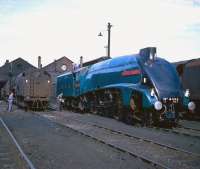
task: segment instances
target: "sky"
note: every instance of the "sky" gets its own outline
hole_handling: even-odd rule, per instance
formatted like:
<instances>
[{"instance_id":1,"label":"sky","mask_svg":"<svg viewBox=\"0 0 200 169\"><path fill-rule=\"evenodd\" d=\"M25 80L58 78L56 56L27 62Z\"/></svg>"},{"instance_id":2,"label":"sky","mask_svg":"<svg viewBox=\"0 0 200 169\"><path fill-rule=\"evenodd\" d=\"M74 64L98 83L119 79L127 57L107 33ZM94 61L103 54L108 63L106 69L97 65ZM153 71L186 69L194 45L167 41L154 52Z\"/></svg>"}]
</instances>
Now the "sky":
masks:
<instances>
[{"instance_id":1,"label":"sky","mask_svg":"<svg viewBox=\"0 0 200 169\"><path fill-rule=\"evenodd\" d=\"M41 55L43 67L44 66L63 56L67 57L77 64L81 55L84 61L88 61L102 56L106 56L107 36L107 23L109 22L113 25L111 29L111 56L114 57L129 54L137 53L142 48L150 46L157 46L157 55L171 62L196 58L200 58L200 0L0 0L0 67L4 64L7 58L11 61L19 57L23 58L33 65L37 66L37 57ZM101 30L103 36L99 37L98 35Z\"/></svg>"}]
</instances>

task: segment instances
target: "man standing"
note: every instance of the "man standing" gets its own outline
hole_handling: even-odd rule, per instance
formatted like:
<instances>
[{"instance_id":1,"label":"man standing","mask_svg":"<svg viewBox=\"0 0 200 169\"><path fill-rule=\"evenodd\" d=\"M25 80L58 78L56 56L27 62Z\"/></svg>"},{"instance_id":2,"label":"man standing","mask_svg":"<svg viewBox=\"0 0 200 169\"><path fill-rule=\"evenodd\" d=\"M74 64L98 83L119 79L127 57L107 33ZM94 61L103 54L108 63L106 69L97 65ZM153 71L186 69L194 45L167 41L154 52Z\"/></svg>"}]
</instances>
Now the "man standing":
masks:
<instances>
[{"instance_id":1,"label":"man standing","mask_svg":"<svg viewBox=\"0 0 200 169\"><path fill-rule=\"evenodd\" d=\"M63 102L64 104L64 99L61 97L63 97L63 93L60 93L57 97L58 110L61 111L62 110Z\"/></svg>"},{"instance_id":2,"label":"man standing","mask_svg":"<svg viewBox=\"0 0 200 169\"><path fill-rule=\"evenodd\" d=\"M10 94L8 98L8 112L11 112L12 108L13 101L14 97L13 94L14 96L13 92L10 92Z\"/></svg>"}]
</instances>

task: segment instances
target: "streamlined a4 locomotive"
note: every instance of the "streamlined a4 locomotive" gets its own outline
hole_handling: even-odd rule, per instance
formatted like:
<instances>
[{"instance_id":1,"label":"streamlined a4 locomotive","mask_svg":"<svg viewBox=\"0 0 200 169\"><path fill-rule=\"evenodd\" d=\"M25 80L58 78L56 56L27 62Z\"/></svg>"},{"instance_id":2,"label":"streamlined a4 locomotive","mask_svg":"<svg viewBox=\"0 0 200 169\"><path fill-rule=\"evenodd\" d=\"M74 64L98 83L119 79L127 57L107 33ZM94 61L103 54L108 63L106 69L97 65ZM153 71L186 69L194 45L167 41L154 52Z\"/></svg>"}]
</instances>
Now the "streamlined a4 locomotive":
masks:
<instances>
[{"instance_id":1,"label":"streamlined a4 locomotive","mask_svg":"<svg viewBox=\"0 0 200 169\"><path fill-rule=\"evenodd\" d=\"M156 56L156 47L149 47L140 50L139 54L122 56L106 60L87 67L83 67L72 72L61 75L57 77L57 95L62 93L65 101L65 106L68 108L78 109L82 111L90 112L100 114L107 116L113 117L126 122L131 123L135 121L140 121L144 124L148 125L157 124L161 122L176 123L178 119L178 112L184 109L190 109L192 112L195 108L195 104L189 100L188 91L184 91L180 82L179 77L174 66L165 60Z\"/></svg>"}]
</instances>

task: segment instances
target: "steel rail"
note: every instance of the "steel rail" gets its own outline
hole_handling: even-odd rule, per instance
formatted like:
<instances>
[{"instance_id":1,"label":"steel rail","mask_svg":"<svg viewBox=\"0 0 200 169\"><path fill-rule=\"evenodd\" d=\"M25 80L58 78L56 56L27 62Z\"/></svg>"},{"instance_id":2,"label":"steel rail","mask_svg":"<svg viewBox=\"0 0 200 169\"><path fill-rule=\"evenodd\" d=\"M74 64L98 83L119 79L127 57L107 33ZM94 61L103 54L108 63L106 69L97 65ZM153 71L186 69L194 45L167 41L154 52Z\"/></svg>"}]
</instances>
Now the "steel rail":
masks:
<instances>
[{"instance_id":1,"label":"steel rail","mask_svg":"<svg viewBox=\"0 0 200 169\"><path fill-rule=\"evenodd\" d=\"M166 132L170 132L176 134L183 135L189 137L197 138L200 139L200 136L187 133L182 132L177 130L175 130L176 128L173 129L167 129L155 127L152 128L154 129ZM179 129L183 128L182 129L190 130L182 127L180 128L177 128L178 129Z\"/></svg>"},{"instance_id":2,"label":"steel rail","mask_svg":"<svg viewBox=\"0 0 200 169\"><path fill-rule=\"evenodd\" d=\"M28 158L27 156L22 149L18 143L10 130L5 123L1 117L0 116L0 120L6 130L11 138L12 138L13 141L16 146L22 157L26 162L29 168L32 169L36 169L32 163Z\"/></svg>"},{"instance_id":3,"label":"steel rail","mask_svg":"<svg viewBox=\"0 0 200 169\"><path fill-rule=\"evenodd\" d=\"M200 132L200 129L193 128L189 127L182 126L177 129L181 128L180 129L182 128L187 130L191 130L195 131Z\"/></svg>"},{"instance_id":4,"label":"steel rail","mask_svg":"<svg viewBox=\"0 0 200 169\"><path fill-rule=\"evenodd\" d=\"M171 129L164 128L154 127L149 127L157 130L160 130L166 132L171 132L171 133L183 135L188 137L192 137L200 139L200 136L191 134L178 131ZM196 129L188 127L181 126L180 130L182 128L187 130L200 131L200 129ZM53 108L52 108L52 110L57 110Z\"/></svg>"},{"instance_id":5,"label":"steel rail","mask_svg":"<svg viewBox=\"0 0 200 169\"><path fill-rule=\"evenodd\" d=\"M162 164L153 160L142 155L125 150L124 149L107 142L97 138L98 137L95 137L87 133L88 132L81 131L77 129L75 129L69 125L65 123L60 123L56 121L53 121L57 124L61 126L66 127L70 129L87 137L99 142L104 144L110 147L114 148L119 151L129 154L134 157L137 158L141 159L141 160L154 166L161 167L159 168L166 169L171 169L173 168L169 168L169 167ZM85 124L87 124L86 122Z\"/></svg>"},{"instance_id":6,"label":"steel rail","mask_svg":"<svg viewBox=\"0 0 200 169\"><path fill-rule=\"evenodd\" d=\"M156 141L142 137L137 136L132 134L125 133L121 131L117 131L110 128L104 126L98 125L92 122L84 122L76 118L74 119L73 117L73 120L83 123L91 125L95 127L104 129L114 133L116 133L126 136L130 138L134 138L140 140L142 140L146 142L164 147L170 149L185 153L196 156L200 156L200 154L195 153L179 148L172 146L166 144L160 143Z\"/></svg>"}]
</instances>

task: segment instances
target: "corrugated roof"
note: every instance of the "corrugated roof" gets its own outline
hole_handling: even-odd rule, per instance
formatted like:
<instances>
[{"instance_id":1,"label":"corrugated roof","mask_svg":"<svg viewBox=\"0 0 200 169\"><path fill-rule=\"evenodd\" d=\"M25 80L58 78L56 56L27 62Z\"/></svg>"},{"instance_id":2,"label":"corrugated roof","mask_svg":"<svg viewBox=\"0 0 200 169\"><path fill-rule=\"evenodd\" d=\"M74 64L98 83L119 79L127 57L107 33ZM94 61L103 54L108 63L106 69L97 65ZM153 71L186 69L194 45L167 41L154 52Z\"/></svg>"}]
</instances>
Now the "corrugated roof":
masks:
<instances>
[{"instance_id":1,"label":"corrugated roof","mask_svg":"<svg viewBox=\"0 0 200 169\"><path fill-rule=\"evenodd\" d=\"M189 67L193 67L200 66L200 58L196 59L195 59L191 61L191 62L186 65Z\"/></svg>"},{"instance_id":2,"label":"corrugated roof","mask_svg":"<svg viewBox=\"0 0 200 169\"><path fill-rule=\"evenodd\" d=\"M200 66L200 58L196 58L198 59L193 59L182 61L172 63L177 66L182 64L183 65L188 66L186 67Z\"/></svg>"}]
</instances>

